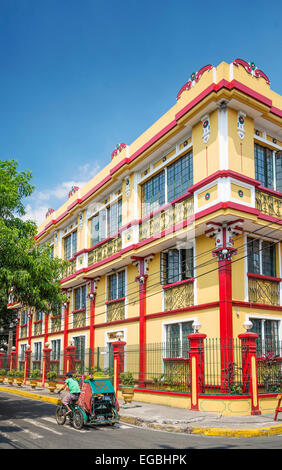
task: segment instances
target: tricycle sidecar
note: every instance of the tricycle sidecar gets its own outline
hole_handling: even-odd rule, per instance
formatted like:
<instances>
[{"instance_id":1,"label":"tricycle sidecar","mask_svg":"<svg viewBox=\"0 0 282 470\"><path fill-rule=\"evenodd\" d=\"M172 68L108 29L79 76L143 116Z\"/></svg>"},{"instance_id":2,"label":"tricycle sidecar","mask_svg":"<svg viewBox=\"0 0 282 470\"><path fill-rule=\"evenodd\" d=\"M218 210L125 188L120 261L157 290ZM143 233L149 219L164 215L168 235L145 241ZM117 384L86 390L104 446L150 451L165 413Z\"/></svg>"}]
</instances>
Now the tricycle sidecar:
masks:
<instances>
[{"instance_id":1,"label":"tricycle sidecar","mask_svg":"<svg viewBox=\"0 0 282 470\"><path fill-rule=\"evenodd\" d=\"M110 380L106 378L104 379L95 379L90 377L85 379L84 380L81 386L81 392L80 397L77 403L83 412L84 424L88 425L109 424L113 425L119 421L118 408L118 403L113 386Z\"/></svg>"}]
</instances>

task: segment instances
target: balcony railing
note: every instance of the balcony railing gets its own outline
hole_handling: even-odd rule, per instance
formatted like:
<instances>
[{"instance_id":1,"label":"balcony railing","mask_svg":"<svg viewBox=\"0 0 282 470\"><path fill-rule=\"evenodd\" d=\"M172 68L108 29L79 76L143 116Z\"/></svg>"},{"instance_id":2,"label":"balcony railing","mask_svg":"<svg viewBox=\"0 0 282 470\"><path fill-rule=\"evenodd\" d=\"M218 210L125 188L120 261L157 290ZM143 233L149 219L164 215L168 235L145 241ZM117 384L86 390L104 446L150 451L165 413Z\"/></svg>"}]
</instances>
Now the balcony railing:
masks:
<instances>
[{"instance_id":1,"label":"balcony railing","mask_svg":"<svg viewBox=\"0 0 282 470\"><path fill-rule=\"evenodd\" d=\"M121 250L122 246L122 240L120 236L119 236L112 238L108 239L104 242L100 243L97 247L90 251L88 255L88 266L92 265L117 253Z\"/></svg>"},{"instance_id":2,"label":"balcony railing","mask_svg":"<svg viewBox=\"0 0 282 470\"><path fill-rule=\"evenodd\" d=\"M84 308L83 310L79 311L73 312L73 328L78 328L86 326L86 312Z\"/></svg>"},{"instance_id":3,"label":"balcony railing","mask_svg":"<svg viewBox=\"0 0 282 470\"><path fill-rule=\"evenodd\" d=\"M41 321L34 322L34 335L41 335L42 333L43 328L42 327L42 321L40 320Z\"/></svg>"},{"instance_id":4,"label":"balcony railing","mask_svg":"<svg viewBox=\"0 0 282 470\"><path fill-rule=\"evenodd\" d=\"M76 259L69 261L67 266L64 272L63 276L64 278L69 276L75 273L76 269Z\"/></svg>"},{"instance_id":5,"label":"balcony railing","mask_svg":"<svg viewBox=\"0 0 282 470\"><path fill-rule=\"evenodd\" d=\"M126 319L125 318L125 298L115 300L106 302L107 310L107 322L109 322Z\"/></svg>"},{"instance_id":6,"label":"balcony railing","mask_svg":"<svg viewBox=\"0 0 282 470\"><path fill-rule=\"evenodd\" d=\"M179 202L173 203L163 210L159 212L155 213L141 222L139 228L139 239L140 241L159 235L164 232L180 224L188 219L194 212L194 202L193 197L187 197L189 198L183 199Z\"/></svg>"},{"instance_id":7,"label":"balcony railing","mask_svg":"<svg viewBox=\"0 0 282 470\"><path fill-rule=\"evenodd\" d=\"M187 282L182 283L164 286L165 294L165 310L173 310L181 308L185 308L185 307L194 305L194 285L193 278Z\"/></svg>"},{"instance_id":8,"label":"balcony railing","mask_svg":"<svg viewBox=\"0 0 282 470\"><path fill-rule=\"evenodd\" d=\"M57 332L61 330L61 316L56 316L51 318L51 332Z\"/></svg>"},{"instance_id":9,"label":"balcony railing","mask_svg":"<svg viewBox=\"0 0 282 470\"><path fill-rule=\"evenodd\" d=\"M282 216L282 198L277 197L271 194L266 193L257 190L256 193L256 208L261 212L270 216L281 218Z\"/></svg>"},{"instance_id":10,"label":"balcony railing","mask_svg":"<svg viewBox=\"0 0 282 470\"><path fill-rule=\"evenodd\" d=\"M279 280L273 280L261 278L257 278L249 275L248 284L249 302L259 303L261 304L278 305L280 304L279 287Z\"/></svg>"}]
</instances>

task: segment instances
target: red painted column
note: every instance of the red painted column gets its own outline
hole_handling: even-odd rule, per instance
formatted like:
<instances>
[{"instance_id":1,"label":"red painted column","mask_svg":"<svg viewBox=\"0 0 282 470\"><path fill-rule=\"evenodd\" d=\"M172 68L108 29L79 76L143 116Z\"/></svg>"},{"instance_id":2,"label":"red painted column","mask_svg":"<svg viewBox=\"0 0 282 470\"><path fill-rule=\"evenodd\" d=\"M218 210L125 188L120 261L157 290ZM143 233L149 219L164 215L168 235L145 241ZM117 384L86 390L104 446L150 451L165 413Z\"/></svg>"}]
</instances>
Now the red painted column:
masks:
<instances>
[{"instance_id":1,"label":"red painted column","mask_svg":"<svg viewBox=\"0 0 282 470\"><path fill-rule=\"evenodd\" d=\"M4 364L5 352L0 352L0 369L3 369L4 368Z\"/></svg>"},{"instance_id":2,"label":"red painted column","mask_svg":"<svg viewBox=\"0 0 282 470\"><path fill-rule=\"evenodd\" d=\"M259 336L255 333L246 333L238 335L241 341L242 369L243 377L244 382L243 385L243 390L246 392L250 391L251 397L251 415L259 415L262 413L259 409L258 385L257 374L257 364L256 341Z\"/></svg>"},{"instance_id":3,"label":"red painted column","mask_svg":"<svg viewBox=\"0 0 282 470\"><path fill-rule=\"evenodd\" d=\"M67 370L67 354L68 338L69 318L69 307L70 303L68 300L64 305L65 312L64 313L64 355L63 368L64 374Z\"/></svg>"},{"instance_id":4,"label":"red painted column","mask_svg":"<svg viewBox=\"0 0 282 470\"><path fill-rule=\"evenodd\" d=\"M26 384L26 380L28 379L30 374L31 360L31 355L32 351L30 349L26 349L28 350L25 350L25 356L24 373L24 384Z\"/></svg>"},{"instance_id":5,"label":"red painted column","mask_svg":"<svg viewBox=\"0 0 282 470\"><path fill-rule=\"evenodd\" d=\"M19 310L17 310L16 327L16 352L18 356L19 344Z\"/></svg>"},{"instance_id":6,"label":"red painted column","mask_svg":"<svg viewBox=\"0 0 282 470\"><path fill-rule=\"evenodd\" d=\"M203 341L206 337L205 334L194 333L187 336L190 341L190 372L191 394L191 410L199 411L199 394L204 392L204 345Z\"/></svg>"},{"instance_id":7,"label":"red painted column","mask_svg":"<svg viewBox=\"0 0 282 470\"><path fill-rule=\"evenodd\" d=\"M40 385L44 386L46 379L46 374L49 372L50 368L50 357L52 349L47 347L46 346L43 350L43 361L42 380L42 384Z\"/></svg>"},{"instance_id":8,"label":"red painted column","mask_svg":"<svg viewBox=\"0 0 282 470\"><path fill-rule=\"evenodd\" d=\"M75 371L75 352L77 348L76 346L67 346L66 351L66 357L67 361L66 368L66 372L69 372L74 373Z\"/></svg>"},{"instance_id":9,"label":"red painted column","mask_svg":"<svg viewBox=\"0 0 282 470\"><path fill-rule=\"evenodd\" d=\"M146 375L146 291L147 275L145 272L145 259L141 257L133 257L134 264L138 265L139 274L135 280L139 282L139 387L144 386L144 382Z\"/></svg>"},{"instance_id":10,"label":"red painted column","mask_svg":"<svg viewBox=\"0 0 282 470\"><path fill-rule=\"evenodd\" d=\"M34 314L30 313L28 315L28 343L31 347L31 343L32 329L32 323L33 315Z\"/></svg>"},{"instance_id":11,"label":"red painted column","mask_svg":"<svg viewBox=\"0 0 282 470\"><path fill-rule=\"evenodd\" d=\"M47 343L48 341L48 335L49 319L49 313L46 313L45 316L44 333L44 343Z\"/></svg>"},{"instance_id":12,"label":"red painted column","mask_svg":"<svg viewBox=\"0 0 282 470\"><path fill-rule=\"evenodd\" d=\"M10 370L16 370L17 368L17 355L15 350L14 350L12 351L11 352L11 357L10 366Z\"/></svg>"},{"instance_id":13,"label":"red painted column","mask_svg":"<svg viewBox=\"0 0 282 470\"><path fill-rule=\"evenodd\" d=\"M114 361L113 380L113 384L116 395L117 395L118 388L119 384L119 377L120 373L124 371L124 348L126 344L126 342L118 341L112 343L114 350Z\"/></svg>"}]
</instances>

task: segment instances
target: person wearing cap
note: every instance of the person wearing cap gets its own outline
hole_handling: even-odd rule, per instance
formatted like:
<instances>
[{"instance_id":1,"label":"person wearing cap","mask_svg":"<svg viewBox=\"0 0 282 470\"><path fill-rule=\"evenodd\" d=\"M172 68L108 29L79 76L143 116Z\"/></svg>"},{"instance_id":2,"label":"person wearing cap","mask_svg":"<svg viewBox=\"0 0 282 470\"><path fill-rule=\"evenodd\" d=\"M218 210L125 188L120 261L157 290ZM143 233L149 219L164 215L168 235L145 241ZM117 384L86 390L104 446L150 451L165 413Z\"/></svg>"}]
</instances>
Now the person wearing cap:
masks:
<instances>
[{"instance_id":1,"label":"person wearing cap","mask_svg":"<svg viewBox=\"0 0 282 470\"><path fill-rule=\"evenodd\" d=\"M69 391L64 397L63 396L62 402L66 407L68 411L67 410L67 414L68 416L71 412L71 408L70 410L69 404L71 400L76 401L78 400L81 391L78 382L74 379L72 378L72 374L68 372L66 375L66 379L64 385L58 390L58 394L59 393L64 390L68 387Z\"/></svg>"}]
</instances>

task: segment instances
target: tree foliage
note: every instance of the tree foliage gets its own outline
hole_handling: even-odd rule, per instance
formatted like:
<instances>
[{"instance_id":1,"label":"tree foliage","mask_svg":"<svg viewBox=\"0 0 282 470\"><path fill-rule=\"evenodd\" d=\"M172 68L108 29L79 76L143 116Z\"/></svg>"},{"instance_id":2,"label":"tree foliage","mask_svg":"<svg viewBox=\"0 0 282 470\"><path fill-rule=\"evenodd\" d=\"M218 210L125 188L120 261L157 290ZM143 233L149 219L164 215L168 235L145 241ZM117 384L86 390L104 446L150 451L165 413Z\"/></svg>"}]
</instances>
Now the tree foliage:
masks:
<instances>
[{"instance_id":1,"label":"tree foliage","mask_svg":"<svg viewBox=\"0 0 282 470\"><path fill-rule=\"evenodd\" d=\"M51 251L49 246L36 245L34 237L37 231L36 222L23 220L25 214L24 199L32 194L34 187L30 181L32 177L30 171L18 172L18 163L14 160L0 161L0 298L2 313L2 321L7 315L6 307L10 292L15 300L25 307L34 307L37 311L54 312L64 299L59 282L66 264L63 260L51 257Z\"/></svg>"}]
</instances>

